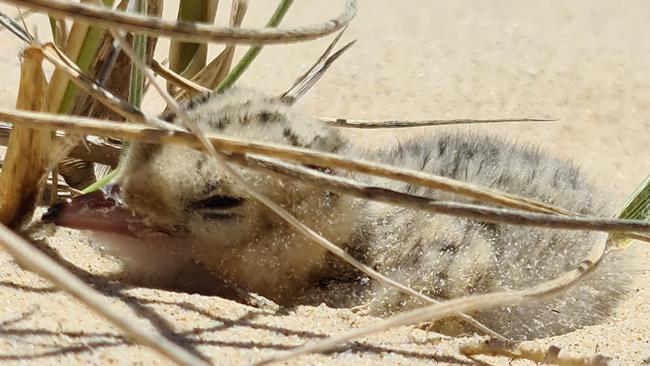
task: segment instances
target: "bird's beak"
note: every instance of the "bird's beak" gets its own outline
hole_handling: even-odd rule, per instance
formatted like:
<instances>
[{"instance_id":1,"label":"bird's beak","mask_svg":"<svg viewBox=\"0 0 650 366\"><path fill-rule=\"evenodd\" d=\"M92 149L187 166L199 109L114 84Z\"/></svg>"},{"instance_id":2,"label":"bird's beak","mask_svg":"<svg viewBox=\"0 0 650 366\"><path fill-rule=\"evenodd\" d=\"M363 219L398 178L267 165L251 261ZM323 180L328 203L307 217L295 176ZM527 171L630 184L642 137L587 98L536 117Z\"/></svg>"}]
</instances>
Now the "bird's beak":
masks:
<instances>
[{"instance_id":1,"label":"bird's beak","mask_svg":"<svg viewBox=\"0 0 650 366\"><path fill-rule=\"evenodd\" d=\"M75 229L86 230L101 231L132 235L132 225L139 220L131 211L124 207L119 196L119 186L113 184L99 190L72 198L59 203L49 208L42 218L43 222L50 223Z\"/></svg>"}]
</instances>

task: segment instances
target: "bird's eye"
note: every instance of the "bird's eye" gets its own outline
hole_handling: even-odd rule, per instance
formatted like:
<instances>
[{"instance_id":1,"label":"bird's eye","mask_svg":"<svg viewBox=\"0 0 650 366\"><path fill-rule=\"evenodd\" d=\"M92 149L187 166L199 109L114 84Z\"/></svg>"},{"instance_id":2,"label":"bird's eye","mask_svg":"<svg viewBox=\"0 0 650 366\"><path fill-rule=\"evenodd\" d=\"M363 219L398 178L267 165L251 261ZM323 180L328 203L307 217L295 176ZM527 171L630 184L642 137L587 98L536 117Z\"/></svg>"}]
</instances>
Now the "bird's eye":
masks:
<instances>
[{"instance_id":1,"label":"bird's eye","mask_svg":"<svg viewBox=\"0 0 650 366\"><path fill-rule=\"evenodd\" d=\"M194 203L192 206L195 209L227 209L237 207L243 203L243 199L227 196L215 195Z\"/></svg>"}]
</instances>

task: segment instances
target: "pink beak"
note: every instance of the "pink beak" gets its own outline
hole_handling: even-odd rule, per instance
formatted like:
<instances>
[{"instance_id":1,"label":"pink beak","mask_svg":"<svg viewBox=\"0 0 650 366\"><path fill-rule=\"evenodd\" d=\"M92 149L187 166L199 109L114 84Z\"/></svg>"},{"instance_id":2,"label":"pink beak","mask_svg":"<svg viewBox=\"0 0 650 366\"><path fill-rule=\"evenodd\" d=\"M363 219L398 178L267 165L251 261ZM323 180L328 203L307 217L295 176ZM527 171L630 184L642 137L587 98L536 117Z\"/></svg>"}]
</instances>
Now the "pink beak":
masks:
<instances>
[{"instance_id":1,"label":"pink beak","mask_svg":"<svg viewBox=\"0 0 650 366\"><path fill-rule=\"evenodd\" d=\"M80 230L100 231L131 236L137 238L163 235L165 236L178 235L182 236L188 234L183 226L150 226L144 223L143 217L131 210L121 201L119 184L110 184L101 189L66 200L50 207L42 217L43 222Z\"/></svg>"},{"instance_id":2,"label":"pink beak","mask_svg":"<svg viewBox=\"0 0 650 366\"><path fill-rule=\"evenodd\" d=\"M150 233L154 232L165 233L165 230L149 228L142 224L142 218L137 215L126 207L120 198L120 187L115 184L110 184L99 190L68 199L49 208L42 218L43 222L80 230L102 231L138 237L145 233Z\"/></svg>"},{"instance_id":3,"label":"pink beak","mask_svg":"<svg viewBox=\"0 0 650 366\"><path fill-rule=\"evenodd\" d=\"M115 233L125 234L133 236L133 225L139 223L140 219L123 205L119 197L119 186L115 185L108 185L103 189L68 199L49 208L42 218L43 222L50 223L60 226L83 230L103 231Z\"/></svg>"}]
</instances>

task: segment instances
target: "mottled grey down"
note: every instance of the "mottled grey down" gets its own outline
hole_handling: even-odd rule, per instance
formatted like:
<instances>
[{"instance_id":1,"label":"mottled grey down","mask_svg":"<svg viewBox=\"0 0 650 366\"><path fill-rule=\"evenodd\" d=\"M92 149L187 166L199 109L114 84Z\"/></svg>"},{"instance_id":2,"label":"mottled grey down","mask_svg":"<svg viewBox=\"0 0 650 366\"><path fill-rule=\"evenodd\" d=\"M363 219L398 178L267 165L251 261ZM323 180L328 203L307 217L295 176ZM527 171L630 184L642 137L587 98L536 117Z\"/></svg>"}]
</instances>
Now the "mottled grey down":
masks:
<instances>
[{"instance_id":1,"label":"mottled grey down","mask_svg":"<svg viewBox=\"0 0 650 366\"><path fill-rule=\"evenodd\" d=\"M101 243L125 263L125 273L143 282L211 293L221 287L238 287L264 296L283 305L326 302L334 306L366 305L367 312L385 316L420 304L403 294L367 279L301 235L235 185L216 162L197 151L177 146L162 146L134 143L126 158L119 180L124 202L150 226L167 227L175 235L148 239L146 235L134 242L110 239ZM386 275L440 300L505 289L520 289L554 277L580 262L597 239L595 234L484 223L466 219L411 210L355 199L287 179L237 168L252 184L316 231ZM607 203L571 162L551 157L547 152L487 135L459 132L436 133L435 128L410 139L402 139L396 147L364 149L343 138L337 130L297 114L275 99L248 90L238 89L190 103L188 112L204 129L227 135L326 151L449 177L547 202L579 213L607 216L611 213ZM619 259L612 258L579 287L553 301L484 311L472 315L499 333L518 339L555 335L598 322L608 315L625 292ZM449 194L380 179L354 177L371 183L422 196L453 199ZM460 323L450 320L436 323L438 329L452 334L469 330ZM178 123L173 115L168 120Z\"/></svg>"}]
</instances>

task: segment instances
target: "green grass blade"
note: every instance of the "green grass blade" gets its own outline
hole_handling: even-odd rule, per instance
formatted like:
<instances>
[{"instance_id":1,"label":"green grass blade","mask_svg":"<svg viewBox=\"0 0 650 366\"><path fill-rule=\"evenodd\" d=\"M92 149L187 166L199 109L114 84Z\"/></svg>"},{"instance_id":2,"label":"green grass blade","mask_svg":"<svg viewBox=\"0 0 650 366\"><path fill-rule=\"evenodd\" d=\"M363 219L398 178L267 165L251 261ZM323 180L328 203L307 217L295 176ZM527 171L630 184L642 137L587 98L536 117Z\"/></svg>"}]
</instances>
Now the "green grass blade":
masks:
<instances>
[{"instance_id":1,"label":"green grass blade","mask_svg":"<svg viewBox=\"0 0 650 366\"><path fill-rule=\"evenodd\" d=\"M261 51L263 47L261 46L251 46L249 49L238 63L233 68L229 74L225 78L216 88L214 92L221 92L229 88L233 85L252 63ZM280 23L293 3L293 0L282 0L276 9L274 13L267 23L266 27L269 28L277 27Z\"/></svg>"},{"instance_id":2,"label":"green grass blade","mask_svg":"<svg viewBox=\"0 0 650 366\"><path fill-rule=\"evenodd\" d=\"M143 72L132 64L130 74L128 100L131 104L139 108L141 106L144 95L144 84L145 78ZM138 58L144 61L147 56L147 36L137 34L133 38L133 49ZM116 177L120 167L113 170L96 182L82 190L82 193L89 193L99 189L110 183ZM148 14L148 0L135 0L134 12L141 14ZM122 148L122 152L126 151L128 146L124 141Z\"/></svg>"},{"instance_id":3,"label":"green grass blade","mask_svg":"<svg viewBox=\"0 0 650 366\"><path fill-rule=\"evenodd\" d=\"M65 21L60 19L55 18L51 16L49 18L49 22L53 40L56 45L61 48L64 48L66 40L67 33Z\"/></svg>"},{"instance_id":4,"label":"green grass blade","mask_svg":"<svg viewBox=\"0 0 650 366\"><path fill-rule=\"evenodd\" d=\"M650 220L650 174L630 196L622 209L618 212L617 217L623 219L645 220L646 221ZM617 235L612 235L611 243L616 247L625 247L631 244L632 240L631 239L623 238Z\"/></svg>"},{"instance_id":5,"label":"green grass blade","mask_svg":"<svg viewBox=\"0 0 650 366\"><path fill-rule=\"evenodd\" d=\"M105 186L111 182L117 175L119 168L116 168L110 172L101 179L97 181L89 186L83 189L81 192L83 194L89 193L97 190Z\"/></svg>"},{"instance_id":6,"label":"green grass blade","mask_svg":"<svg viewBox=\"0 0 650 366\"><path fill-rule=\"evenodd\" d=\"M143 72L140 70L132 63L130 74L128 101L137 108L141 107L144 94L144 84L145 78ZM146 62L147 52L147 38L145 35L137 34L133 36L133 48L135 53L138 58ZM140 14L148 14L148 0L135 0L134 11Z\"/></svg>"},{"instance_id":7,"label":"green grass blade","mask_svg":"<svg viewBox=\"0 0 650 366\"><path fill-rule=\"evenodd\" d=\"M92 27L89 28L84 40L78 56L75 62L82 71L88 71L101 43L104 30L100 28ZM59 107L58 112L64 114L69 114L72 110L74 101L78 91L77 85L69 81ZM112 6L114 4L115 0L103 0L104 6Z\"/></svg>"}]
</instances>

